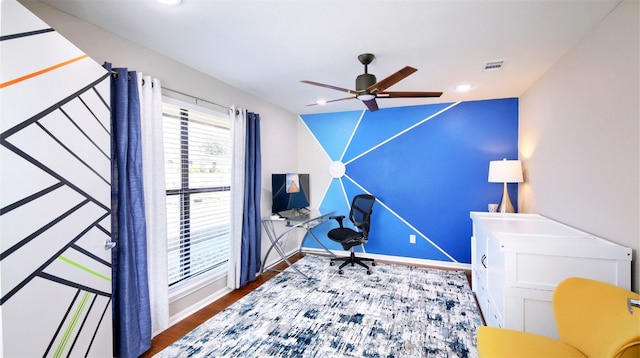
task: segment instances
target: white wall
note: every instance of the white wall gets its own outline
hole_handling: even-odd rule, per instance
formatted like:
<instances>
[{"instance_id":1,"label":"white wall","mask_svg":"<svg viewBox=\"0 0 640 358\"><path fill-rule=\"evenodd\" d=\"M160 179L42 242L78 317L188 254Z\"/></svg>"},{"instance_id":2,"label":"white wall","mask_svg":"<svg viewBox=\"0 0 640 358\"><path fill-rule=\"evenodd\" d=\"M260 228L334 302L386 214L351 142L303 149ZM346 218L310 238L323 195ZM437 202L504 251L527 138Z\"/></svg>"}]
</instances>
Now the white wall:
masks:
<instances>
[{"instance_id":1,"label":"white wall","mask_svg":"<svg viewBox=\"0 0 640 358\"><path fill-rule=\"evenodd\" d=\"M161 79L162 86L226 106L235 105L260 114L261 118L262 182L262 210L263 216L270 214L271 196L271 172L295 172L297 168L297 115L260 99L157 53L142 47L93 25L39 2L33 1L20 1L23 5L46 22L75 45L99 63L110 62L116 67L126 67ZM227 279L223 278L171 304L170 312L173 322L191 313L196 309L216 298ZM268 247L268 240L263 231L263 255ZM226 111L219 107L212 107L216 111ZM275 260L276 255L271 255L271 261ZM182 100L189 100L189 98L178 98Z\"/></svg>"},{"instance_id":2,"label":"white wall","mask_svg":"<svg viewBox=\"0 0 640 358\"><path fill-rule=\"evenodd\" d=\"M632 280L633 291L640 290L640 268L638 252L640 248L640 169L639 54L639 10L637 1L624 1L595 30L590 33L520 98L519 157L524 162L525 182L520 188L519 197L520 211L538 213L634 249Z\"/></svg>"}]
</instances>

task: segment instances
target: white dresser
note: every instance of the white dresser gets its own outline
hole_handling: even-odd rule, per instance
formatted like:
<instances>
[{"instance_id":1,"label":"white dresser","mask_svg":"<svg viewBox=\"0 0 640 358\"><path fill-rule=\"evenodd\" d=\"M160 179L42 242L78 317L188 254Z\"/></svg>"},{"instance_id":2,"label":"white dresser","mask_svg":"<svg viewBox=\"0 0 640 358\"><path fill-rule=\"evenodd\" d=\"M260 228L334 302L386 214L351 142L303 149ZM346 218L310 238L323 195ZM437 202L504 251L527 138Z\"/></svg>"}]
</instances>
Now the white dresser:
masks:
<instances>
[{"instance_id":1,"label":"white dresser","mask_svg":"<svg viewBox=\"0 0 640 358\"><path fill-rule=\"evenodd\" d=\"M590 278L630 289L632 250L536 214L511 214L471 212L473 226L472 247L472 285L487 325L512 329L558 338L553 315L551 301L553 291L557 284L566 278L574 276Z\"/></svg>"}]
</instances>

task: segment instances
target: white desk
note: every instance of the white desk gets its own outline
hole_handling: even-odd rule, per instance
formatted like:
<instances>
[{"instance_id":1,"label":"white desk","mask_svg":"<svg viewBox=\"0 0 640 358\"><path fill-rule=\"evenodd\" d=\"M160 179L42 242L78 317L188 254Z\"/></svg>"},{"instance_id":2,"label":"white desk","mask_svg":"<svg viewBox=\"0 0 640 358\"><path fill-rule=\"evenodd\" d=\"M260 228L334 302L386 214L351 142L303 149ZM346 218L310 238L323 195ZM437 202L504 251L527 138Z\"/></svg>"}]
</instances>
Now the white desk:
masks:
<instances>
[{"instance_id":1,"label":"white desk","mask_svg":"<svg viewBox=\"0 0 640 358\"><path fill-rule=\"evenodd\" d=\"M336 257L333 253L320 242L310 229L314 227L328 221L328 217L332 215L336 211L325 211L311 210L306 214L284 219L274 219L267 217L262 219L262 224L266 232L271 244L262 261L260 275L265 271L265 264L273 248L285 262L296 271L307 278L310 277L303 273L289 261L285 253L278 243L283 237L291 231L297 228L301 228L305 230L313 240L323 248L332 258ZM275 223L282 222L284 225L284 230L278 234ZM299 253L306 238L306 234L300 244ZM274 271L281 271L279 270L268 269Z\"/></svg>"}]
</instances>

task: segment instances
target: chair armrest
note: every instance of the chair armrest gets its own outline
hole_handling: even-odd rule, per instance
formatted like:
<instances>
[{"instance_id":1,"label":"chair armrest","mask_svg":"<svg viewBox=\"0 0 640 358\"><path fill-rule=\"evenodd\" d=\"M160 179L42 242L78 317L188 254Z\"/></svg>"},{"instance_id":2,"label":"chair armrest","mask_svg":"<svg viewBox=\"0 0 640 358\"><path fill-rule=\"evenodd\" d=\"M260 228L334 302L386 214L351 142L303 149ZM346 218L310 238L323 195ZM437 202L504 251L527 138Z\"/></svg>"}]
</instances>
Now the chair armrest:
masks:
<instances>
[{"instance_id":1,"label":"chair armrest","mask_svg":"<svg viewBox=\"0 0 640 358\"><path fill-rule=\"evenodd\" d=\"M343 220L345 217L344 215L341 215L337 216L330 216L329 219L331 219L336 220L339 224L341 229L342 227L343 229Z\"/></svg>"}]
</instances>

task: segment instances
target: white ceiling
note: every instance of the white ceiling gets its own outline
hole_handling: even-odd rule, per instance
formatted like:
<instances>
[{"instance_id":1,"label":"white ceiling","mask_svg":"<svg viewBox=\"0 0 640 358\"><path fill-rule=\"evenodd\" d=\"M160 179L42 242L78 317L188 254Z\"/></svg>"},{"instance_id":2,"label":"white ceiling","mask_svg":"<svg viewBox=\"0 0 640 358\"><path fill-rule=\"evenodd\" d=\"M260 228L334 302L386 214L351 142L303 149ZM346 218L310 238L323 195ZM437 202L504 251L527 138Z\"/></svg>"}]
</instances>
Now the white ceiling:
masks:
<instances>
[{"instance_id":1,"label":"white ceiling","mask_svg":"<svg viewBox=\"0 0 640 358\"><path fill-rule=\"evenodd\" d=\"M262 0L183 0L180 6L169 6L150 0L43 0L47 4L85 20L297 114L343 111L366 108L356 99L319 106L304 106L321 98L330 100L349 96L342 92L300 83L300 80L309 80L355 90L355 78L365 70L356 57L362 53L373 53L377 57L368 69L380 80L408 65L417 68L417 72L387 90L392 91L444 91L442 97L435 99L378 99L379 108L457 101L519 96L617 6L620 0L499 0L384 1L378 0L295 0L284 1ZM501 71L483 72L485 61L506 60ZM455 92L455 86L467 82L474 87L466 93Z\"/></svg>"}]
</instances>

